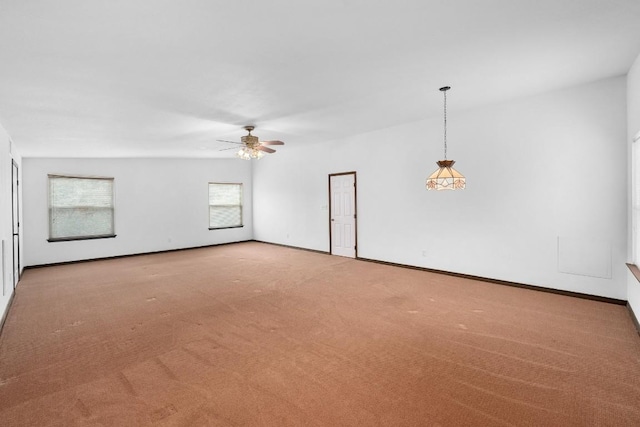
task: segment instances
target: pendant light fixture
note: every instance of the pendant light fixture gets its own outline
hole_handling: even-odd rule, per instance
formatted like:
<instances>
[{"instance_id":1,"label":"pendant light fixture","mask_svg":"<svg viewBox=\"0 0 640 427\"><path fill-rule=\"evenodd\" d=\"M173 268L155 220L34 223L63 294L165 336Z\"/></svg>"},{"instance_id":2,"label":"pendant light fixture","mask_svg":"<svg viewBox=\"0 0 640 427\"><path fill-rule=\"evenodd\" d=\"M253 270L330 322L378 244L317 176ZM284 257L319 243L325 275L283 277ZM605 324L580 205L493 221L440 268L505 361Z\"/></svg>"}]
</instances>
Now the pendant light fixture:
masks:
<instances>
[{"instance_id":1,"label":"pendant light fixture","mask_svg":"<svg viewBox=\"0 0 640 427\"><path fill-rule=\"evenodd\" d=\"M452 160L447 160L447 99L446 92L450 89L449 85L438 89L443 92L444 98L444 160L437 161L438 169L430 175L426 182L426 186L427 190L450 190L465 189L465 177L462 175L452 167L456 161Z\"/></svg>"}]
</instances>

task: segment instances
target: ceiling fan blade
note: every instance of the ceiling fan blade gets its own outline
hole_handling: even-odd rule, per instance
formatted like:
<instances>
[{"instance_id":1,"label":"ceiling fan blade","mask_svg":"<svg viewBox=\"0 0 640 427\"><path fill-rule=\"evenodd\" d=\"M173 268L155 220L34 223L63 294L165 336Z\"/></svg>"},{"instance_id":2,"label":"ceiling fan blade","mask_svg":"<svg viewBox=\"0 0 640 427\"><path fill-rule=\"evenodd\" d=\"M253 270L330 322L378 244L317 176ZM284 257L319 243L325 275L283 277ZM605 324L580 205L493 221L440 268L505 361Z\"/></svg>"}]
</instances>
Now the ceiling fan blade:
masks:
<instances>
[{"instance_id":1,"label":"ceiling fan blade","mask_svg":"<svg viewBox=\"0 0 640 427\"><path fill-rule=\"evenodd\" d=\"M219 142L220 142L236 144L242 145L242 143L240 142L224 140L215 140Z\"/></svg>"},{"instance_id":2,"label":"ceiling fan blade","mask_svg":"<svg viewBox=\"0 0 640 427\"><path fill-rule=\"evenodd\" d=\"M268 153L275 153L276 151L270 148L263 146L257 146L259 147L255 147L259 150Z\"/></svg>"},{"instance_id":3,"label":"ceiling fan blade","mask_svg":"<svg viewBox=\"0 0 640 427\"><path fill-rule=\"evenodd\" d=\"M284 145L284 142L283 142L279 140L273 140L269 141L260 141L261 144L266 145Z\"/></svg>"},{"instance_id":4,"label":"ceiling fan blade","mask_svg":"<svg viewBox=\"0 0 640 427\"><path fill-rule=\"evenodd\" d=\"M236 147L232 147L228 148L220 149L218 151L236 150L239 148Z\"/></svg>"}]
</instances>

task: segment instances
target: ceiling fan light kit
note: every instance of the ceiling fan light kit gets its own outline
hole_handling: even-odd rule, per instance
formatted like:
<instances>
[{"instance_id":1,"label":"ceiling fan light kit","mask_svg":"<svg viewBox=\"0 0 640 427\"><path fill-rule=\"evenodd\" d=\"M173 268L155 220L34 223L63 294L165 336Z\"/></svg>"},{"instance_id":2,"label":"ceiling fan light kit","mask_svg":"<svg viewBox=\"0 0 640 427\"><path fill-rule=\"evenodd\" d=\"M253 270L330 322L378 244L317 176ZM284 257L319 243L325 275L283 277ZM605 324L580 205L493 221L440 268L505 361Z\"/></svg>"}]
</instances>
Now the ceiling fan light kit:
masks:
<instances>
[{"instance_id":1,"label":"ceiling fan light kit","mask_svg":"<svg viewBox=\"0 0 640 427\"><path fill-rule=\"evenodd\" d=\"M447 160L447 115L446 92L451 89L448 85L438 89L444 93L444 160L437 161L438 169L429 176L426 182L426 186L427 190L451 190L464 189L466 186L466 181L465 177L452 167L456 161L452 160Z\"/></svg>"},{"instance_id":2,"label":"ceiling fan light kit","mask_svg":"<svg viewBox=\"0 0 640 427\"><path fill-rule=\"evenodd\" d=\"M278 140L266 141L260 141L258 137L251 134L251 133L256 127L248 125L243 128L249 133L241 138L241 142L228 141L224 140L219 140L217 141L222 142L241 145L240 150L235 154L240 158L244 160L259 159L263 157L267 153L276 153L274 149L267 147L267 145L284 145L284 142Z\"/></svg>"},{"instance_id":3,"label":"ceiling fan light kit","mask_svg":"<svg viewBox=\"0 0 640 427\"><path fill-rule=\"evenodd\" d=\"M243 147L236 153L237 157L238 157L244 160L259 159L260 159L264 156L263 152L256 149L251 149L247 147Z\"/></svg>"}]
</instances>

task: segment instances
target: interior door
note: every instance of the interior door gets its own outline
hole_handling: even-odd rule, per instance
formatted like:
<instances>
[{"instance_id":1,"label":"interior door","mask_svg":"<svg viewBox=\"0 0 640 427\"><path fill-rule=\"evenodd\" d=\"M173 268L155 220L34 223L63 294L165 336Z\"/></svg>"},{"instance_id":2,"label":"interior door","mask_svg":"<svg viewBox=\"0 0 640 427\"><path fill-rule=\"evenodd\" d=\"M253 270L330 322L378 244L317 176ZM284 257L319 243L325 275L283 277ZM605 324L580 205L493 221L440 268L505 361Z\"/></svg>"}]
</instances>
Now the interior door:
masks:
<instances>
[{"instance_id":1,"label":"interior door","mask_svg":"<svg viewBox=\"0 0 640 427\"><path fill-rule=\"evenodd\" d=\"M357 256L357 224L356 201L356 172L346 172L348 173L333 174L329 175L330 209L330 238L331 254L354 258Z\"/></svg>"},{"instance_id":2,"label":"interior door","mask_svg":"<svg viewBox=\"0 0 640 427\"><path fill-rule=\"evenodd\" d=\"M12 238L12 246L13 268L13 288L15 289L20 277L20 234L19 230L20 226L19 217L19 172L17 163L12 160Z\"/></svg>"}]
</instances>

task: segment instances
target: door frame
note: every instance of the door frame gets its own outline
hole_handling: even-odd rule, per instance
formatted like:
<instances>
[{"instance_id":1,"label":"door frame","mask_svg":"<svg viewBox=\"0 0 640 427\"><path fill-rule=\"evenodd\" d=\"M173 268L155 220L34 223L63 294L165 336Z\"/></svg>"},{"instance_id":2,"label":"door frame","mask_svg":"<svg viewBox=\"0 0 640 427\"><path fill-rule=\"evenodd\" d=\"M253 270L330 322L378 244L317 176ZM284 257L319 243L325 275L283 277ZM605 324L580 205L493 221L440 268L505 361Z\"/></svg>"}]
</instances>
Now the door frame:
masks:
<instances>
[{"instance_id":1,"label":"door frame","mask_svg":"<svg viewBox=\"0 0 640 427\"><path fill-rule=\"evenodd\" d=\"M334 176L353 175L354 179L354 234L355 254L355 258L358 259L358 233L357 200L357 175L356 171L351 171L347 172L333 173L328 175L328 193L329 205L328 214L329 236L329 253L333 255L332 248L332 226L331 222L332 207L331 184L331 178Z\"/></svg>"},{"instance_id":2,"label":"door frame","mask_svg":"<svg viewBox=\"0 0 640 427\"><path fill-rule=\"evenodd\" d=\"M20 250L20 214L19 167L13 158L12 160L11 171L11 194L12 216L12 261L11 268L12 273L13 289L15 289L20 278L21 269ZM17 275L16 272L16 259L17 261ZM16 183L15 188L14 187L14 182ZM17 195L13 193L17 191ZM13 206L15 202L17 205Z\"/></svg>"}]
</instances>

